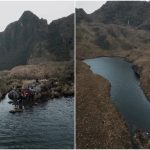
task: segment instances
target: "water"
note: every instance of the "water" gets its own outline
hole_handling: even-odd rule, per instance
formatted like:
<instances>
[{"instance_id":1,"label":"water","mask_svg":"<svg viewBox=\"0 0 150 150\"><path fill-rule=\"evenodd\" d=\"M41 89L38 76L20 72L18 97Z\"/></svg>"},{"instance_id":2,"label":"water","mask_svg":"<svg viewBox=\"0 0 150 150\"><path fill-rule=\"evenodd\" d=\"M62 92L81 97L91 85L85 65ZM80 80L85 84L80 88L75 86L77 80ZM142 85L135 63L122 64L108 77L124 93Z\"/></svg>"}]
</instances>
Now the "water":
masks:
<instances>
[{"instance_id":1,"label":"water","mask_svg":"<svg viewBox=\"0 0 150 150\"><path fill-rule=\"evenodd\" d=\"M73 98L65 98L50 100L47 102L40 104L36 106L26 108L24 112L22 113L18 113L12 114L8 112L14 107L8 103L9 100L7 96L5 99L0 102L0 149L9 148L9 149L14 148L12 149L18 148L31 149L43 149L48 148L46 149L52 148L50 149L63 148L73 148L74 144L74 125L73 127L74 121L73 122L74 115L74 109Z\"/></svg>"},{"instance_id":2,"label":"water","mask_svg":"<svg viewBox=\"0 0 150 150\"><path fill-rule=\"evenodd\" d=\"M137 78L132 68L132 64L127 62L122 58L118 58L114 57L113 58L107 57L100 57L102 58L88 59L84 61L84 62L90 66L92 71L95 73L100 75L109 80L111 84L111 98L116 107L123 117L127 122L129 126L129 128L131 132L138 128L142 129L144 131L149 131L150 133L150 103L147 99L142 90L140 86L139 80Z\"/></svg>"}]
</instances>

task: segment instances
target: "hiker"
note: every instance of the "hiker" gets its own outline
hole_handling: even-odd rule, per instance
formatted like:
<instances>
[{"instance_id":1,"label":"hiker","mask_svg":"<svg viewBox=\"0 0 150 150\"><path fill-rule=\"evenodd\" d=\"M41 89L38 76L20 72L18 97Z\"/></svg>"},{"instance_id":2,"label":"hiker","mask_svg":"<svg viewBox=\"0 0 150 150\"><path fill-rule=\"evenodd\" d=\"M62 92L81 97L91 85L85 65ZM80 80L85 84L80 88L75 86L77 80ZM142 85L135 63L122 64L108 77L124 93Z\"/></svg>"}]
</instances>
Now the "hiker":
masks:
<instances>
[{"instance_id":1,"label":"hiker","mask_svg":"<svg viewBox=\"0 0 150 150\"><path fill-rule=\"evenodd\" d=\"M8 93L8 97L12 100L17 100L19 96L20 95L16 92L18 91L15 91L14 89L12 90Z\"/></svg>"},{"instance_id":2,"label":"hiker","mask_svg":"<svg viewBox=\"0 0 150 150\"><path fill-rule=\"evenodd\" d=\"M144 138L144 135L142 131L143 130L137 129L137 138L141 141L139 142L143 142Z\"/></svg>"},{"instance_id":3,"label":"hiker","mask_svg":"<svg viewBox=\"0 0 150 150\"><path fill-rule=\"evenodd\" d=\"M39 83L39 81L40 80L36 79L36 83Z\"/></svg>"},{"instance_id":4,"label":"hiker","mask_svg":"<svg viewBox=\"0 0 150 150\"><path fill-rule=\"evenodd\" d=\"M23 109L23 99L19 99L18 102L19 109Z\"/></svg>"},{"instance_id":5,"label":"hiker","mask_svg":"<svg viewBox=\"0 0 150 150\"><path fill-rule=\"evenodd\" d=\"M14 100L14 103L15 109L18 109L18 100Z\"/></svg>"},{"instance_id":6,"label":"hiker","mask_svg":"<svg viewBox=\"0 0 150 150\"><path fill-rule=\"evenodd\" d=\"M28 101L32 99L33 98L33 94L31 93L29 89L22 89L21 94L23 98L23 99Z\"/></svg>"}]
</instances>

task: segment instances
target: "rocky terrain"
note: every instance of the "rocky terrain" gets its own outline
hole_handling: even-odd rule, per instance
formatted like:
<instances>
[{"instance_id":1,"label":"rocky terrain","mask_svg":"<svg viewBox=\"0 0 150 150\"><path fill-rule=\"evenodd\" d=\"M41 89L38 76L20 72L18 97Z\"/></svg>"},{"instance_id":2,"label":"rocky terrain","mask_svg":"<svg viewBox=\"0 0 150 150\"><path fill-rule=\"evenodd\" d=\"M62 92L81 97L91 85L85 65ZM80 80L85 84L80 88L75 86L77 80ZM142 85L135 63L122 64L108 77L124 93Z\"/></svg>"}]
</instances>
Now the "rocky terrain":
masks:
<instances>
[{"instance_id":1,"label":"rocky terrain","mask_svg":"<svg viewBox=\"0 0 150 150\"><path fill-rule=\"evenodd\" d=\"M102 7L91 14L87 14L83 9L76 9L77 21L77 59L80 61L87 58L92 58L102 56L120 56L126 58L133 63L135 71L139 74L141 85L145 93L150 101L150 85L149 87L150 79L149 73L150 71L150 49L149 51L150 43L150 31L149 33L150 25L150 21L149 23L150 18L149 14L150 8L150 2L142 1L107 1ZM78 97L77 101L81 100L80 94L79 96L77 92L77 97ZM80 144L81 136L78 136L79 146ZM86 105L89 103L86 101L81 102ZM106 110L105 113L106 113L111 110ZM84 118L80 118L80 122ZM86 84L91 81L88 80ZM86 127L86 124L82 125ZM80 85L81 81L78 84ZM102 129L105 130L105 127ZM103 134L100 135L103 137ZM81 66L76 66L79 67Z\"/></svg>"}]
</instances>

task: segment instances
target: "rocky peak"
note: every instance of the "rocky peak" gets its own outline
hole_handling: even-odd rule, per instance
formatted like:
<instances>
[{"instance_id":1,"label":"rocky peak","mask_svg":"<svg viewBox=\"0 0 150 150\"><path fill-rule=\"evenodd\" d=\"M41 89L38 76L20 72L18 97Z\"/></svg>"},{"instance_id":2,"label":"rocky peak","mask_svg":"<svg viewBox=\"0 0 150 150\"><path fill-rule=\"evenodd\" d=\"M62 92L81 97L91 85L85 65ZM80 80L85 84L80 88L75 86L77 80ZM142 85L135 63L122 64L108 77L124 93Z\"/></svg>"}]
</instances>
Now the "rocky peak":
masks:
<instances>
[{"instance_id":1,"label":"rocky peak","mask_svg":"<svg viewBox=\"0 0 150 150\"><path fill-rule=\"evenodd\" d=\"M99 9L95 11L95 12L90 15L94 20L98 22L102 22L108 24L110 23L122 25L127 25L136 26L136 27L140 25L146 20L149 18L150 18L150 2L142 1L108 1Z\"/></svg>"},{"instance_id":2,"label":"rocky peak","mask_svg":"<svg viewBox=\"0 0 150 150\"><path fill-rule=\"evenodd\" d=\"M80 8L76 8L76 14L79 15L86 15L86 11L85 13L84 9Z\"/></svg>"},{"instance_id":3,"label":"rocky peak","mask_svg":"<svg viewBox=\"0 0 150 150\"><path fill-rule=\"evenodd\" d=\"M30 11L24 11L24 12L20 18L19 20L23 22L32 21L38 21L39 19L37 16Z\"/></svg>"},{"instance_id":4,"label":"rocky peak","mask_svg":"<svg viewBox=\"0 0 150 150\"><path fill-rule=\"evenodd\" d=\"M32 29L34 26L34 30L38 30L42 31L41 30L43 31L43 28L46 32L48 29L48 27L47 20L42 18L41 19L35 15L35 14L30 11L25 11L22 15L18 21L18 25L19 23L21 27L25 26L29 28L31 27Z\"/></svg>"},{"instance_id":5,"label":"rocky peak","mask_svg":"<svg viewBox=\"0 0 150 150\"><path fill-rule=\"evenodd\" d=\"M82 20L86 21L90 21L90 19L87 13L81 8L77 9L76 10L76 22L79 23L82 21L80 20L84 21Z\"/></svg>"}]
</instances>

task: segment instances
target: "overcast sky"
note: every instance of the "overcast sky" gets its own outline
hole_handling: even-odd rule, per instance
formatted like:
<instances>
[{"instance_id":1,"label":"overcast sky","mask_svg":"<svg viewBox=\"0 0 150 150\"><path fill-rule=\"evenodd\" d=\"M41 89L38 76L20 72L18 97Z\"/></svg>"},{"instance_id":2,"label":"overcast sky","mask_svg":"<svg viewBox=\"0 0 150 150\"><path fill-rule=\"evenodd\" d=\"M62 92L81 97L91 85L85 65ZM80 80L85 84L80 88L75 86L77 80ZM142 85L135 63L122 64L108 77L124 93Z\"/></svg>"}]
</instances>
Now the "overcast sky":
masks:
<instances>
[{"instance_id":1,"label":"overcast sky","mask_svg":"<svg viewBox=\"0 0 150 150\"><path fill-rule=\"evenodd\" d=\"M74 12L74 1L41 1L43 2L37 1L16 1L0 1L0 32L4 30L8 24L19 19L22 14L25 10L30 10L40 18L43 18L48 20L48 24L49 23L53 20L69 15Z\"/></svg>"},{"instance_id":2,"label":"overcast sky","mask_svg":"<svg viewBox=\"0 0 150 150\"><path fill-rule=\"evenodd\" d=\"M77 1L76 3L76 7L79 8L83 8L86 12L87 13L89 14L100 8L105 2L106 4L106 1Z\"/></svg>"}]
</instances>

